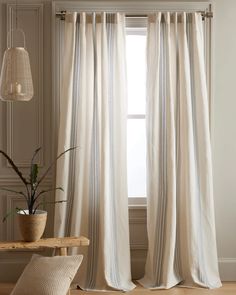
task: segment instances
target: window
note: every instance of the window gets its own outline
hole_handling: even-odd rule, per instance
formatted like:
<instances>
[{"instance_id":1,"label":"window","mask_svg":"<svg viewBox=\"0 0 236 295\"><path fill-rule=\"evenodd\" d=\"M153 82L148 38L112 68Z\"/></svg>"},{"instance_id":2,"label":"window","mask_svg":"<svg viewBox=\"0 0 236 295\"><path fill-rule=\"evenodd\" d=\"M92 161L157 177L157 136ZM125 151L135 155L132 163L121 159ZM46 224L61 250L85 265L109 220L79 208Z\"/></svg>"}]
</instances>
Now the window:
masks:
<instances>
[{"instance_id":1,"label":"window","mask_svg":"<svg viewBox=\"0 0 236 295\"><path fill-rule=\"evenodd\" d=\"M145 204L146 200L146 121L145 117L146 109L146 28L140 28L136 29L132 28L127 28L126 33L126 43L127 65L128 96L127 136L127 163L128 187L129 205L137 205Z\"/></svg>"}]
</instances>

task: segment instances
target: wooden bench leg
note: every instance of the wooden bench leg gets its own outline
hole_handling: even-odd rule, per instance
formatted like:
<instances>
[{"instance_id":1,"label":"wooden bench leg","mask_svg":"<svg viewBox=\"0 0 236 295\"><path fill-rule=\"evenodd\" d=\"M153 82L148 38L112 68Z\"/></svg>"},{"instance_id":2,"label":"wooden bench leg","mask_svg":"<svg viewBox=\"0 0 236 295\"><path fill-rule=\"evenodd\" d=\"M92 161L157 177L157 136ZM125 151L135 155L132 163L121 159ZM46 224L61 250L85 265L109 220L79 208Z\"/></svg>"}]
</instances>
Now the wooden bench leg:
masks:
<instances>
[{"instance_id":1,"label":"wooden bench leg","mask_svg":"<svg viewBox=\"0 0 236 295\"><path fill-rule=\"evenodd\" d=\"M59 250L60 256L67 256L67 248L60 248ZM70 291L69 289L67 295L70 295L71 294Z\"/></svg>"},{"instance_id":2,"label":"wooden bench leg","mask_svg":"<svg viewBox=\"0 0 236 295\"><path fill-rule=\"evenodd\" d=\"M60 248L60 256L67 256L67 248Z\"/></svg>"}]
</instances>

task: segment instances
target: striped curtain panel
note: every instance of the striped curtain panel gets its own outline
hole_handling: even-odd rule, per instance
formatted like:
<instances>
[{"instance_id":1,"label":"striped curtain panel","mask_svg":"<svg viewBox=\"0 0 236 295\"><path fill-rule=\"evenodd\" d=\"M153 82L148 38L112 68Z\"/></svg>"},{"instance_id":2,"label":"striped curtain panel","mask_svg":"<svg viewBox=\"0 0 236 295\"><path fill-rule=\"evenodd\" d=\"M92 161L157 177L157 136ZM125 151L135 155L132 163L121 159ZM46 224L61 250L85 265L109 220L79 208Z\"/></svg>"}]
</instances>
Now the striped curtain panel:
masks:
<instances>
[{"instance_id":1,"label":"striped curtain panel","mask_svg":"<svg viewBox=\"0 0 236 295\"><path fill-rule=\"evenodd\" d=\"M125 17L121 14L97 14L75 13L66 15L64 33L63 69L60 109L60 122L58 144L58 153L71 146L78 146L76 153L66 154L65 158L58 162L57 171L57 185L63 187L65 192L57 192L56 201L67 199L67 206L57 206L55 210L55 236L87 236L90 241L90 247L81 247L80 252L85 255L76 280L81 288L85 290L120 290L127 291L132 289L136 286L131 282L128 220L128 209L126 165L126 119L127 111L126 82L125 45Z\"/></svg>"},{"instance_id":2,"label":"striped curtain panel","mask_svg":"<svg viewBox=\"0 0 236 295\"><path fill-rule=\"evenodd\" d=\"M204 45L203 22L199 13L160 13L148 17L147 69L147 162L148 180L147 184L148 204L148 239L149 245L146 263L145 276L139 282L144 286L151 289L160 288L169 288L178 284L190 287L198 286L212 288L221 286L218 270L215 229L212 178L211 145L210 141L208 100L204 59Z\"/></svg>"}]
</instances>

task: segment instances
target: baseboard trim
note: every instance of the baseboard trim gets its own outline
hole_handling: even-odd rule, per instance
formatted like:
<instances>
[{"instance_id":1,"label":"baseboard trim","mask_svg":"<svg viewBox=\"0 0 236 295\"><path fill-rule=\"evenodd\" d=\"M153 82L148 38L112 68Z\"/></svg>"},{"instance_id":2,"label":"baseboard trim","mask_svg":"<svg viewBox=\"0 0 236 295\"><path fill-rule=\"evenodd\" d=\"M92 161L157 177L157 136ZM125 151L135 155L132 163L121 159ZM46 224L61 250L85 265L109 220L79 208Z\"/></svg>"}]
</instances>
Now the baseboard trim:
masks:
<instances>
[{"instance_id":1,"label":"baseboard trim","mask_svg":"<svg viewBox=\"0 0 236 295\"><path fill-rule=\"evenodd\" d=\"M142 257L136 257L131 259L131 270L132 278L133 280L137 280L143 277L144 273L146 258Z\"/></svg>"},{"instance_id":2,"label":"baseboard trim","mask_svg":"<svg viewBox=\"0 0 236 295\"><path fill-rule=\"evenodd\" d=\"M219 258L218 263L219 261L219 268L220 276L222 281L236 281L236 258Z\"/></svg>"},{"instance_id":3,"label":"baseboard trim","mask_svg":"<svg viewBox=\"0 0 236 295\"><path fill-rule=\"evenodd\" d=\"M229 282L236 281L236 258L220 258L218 261L220 276L221 280L225 282ZM145 258L140 256L141 257L136 257L131 259L132 278L136 280L142 277L144 273L145 263L146 259Z\"/></svg>"},{"instance_id":4,"label":"baseboard trim","mask_svg":"<svg viewBox=\"0 0 236 295\"><path fill-rule=\"evenodd\" d=\"M0 269L4 269L4 272L1 272L0 281L11 282L15 282L24 268L27 263L28 263L29 259L25 258L26 259L12 259L0 259ZM226 282L229 281L236 281L236 258L219 258L219 268L221 280ZM139 257L135 257L131 259L132 279L136 280L142 277L144 273L145 261L146 259L140 255Z\"/></svg>"},{"instance_id":5,"label":"baseboard trim","mask_svg":"<svg viewBox=\"0 0 236 295\"><path fill-rule=\"evenodd\" d=\"M8 259L1 259L0 262L0 269L5 271L1 271L0 278L0 282L13 283L15 283L19 277L26 265L29 261L30 260L26 258L22 259L13 258L15 259L10 258Z\"/></svg>"}]
</instances>

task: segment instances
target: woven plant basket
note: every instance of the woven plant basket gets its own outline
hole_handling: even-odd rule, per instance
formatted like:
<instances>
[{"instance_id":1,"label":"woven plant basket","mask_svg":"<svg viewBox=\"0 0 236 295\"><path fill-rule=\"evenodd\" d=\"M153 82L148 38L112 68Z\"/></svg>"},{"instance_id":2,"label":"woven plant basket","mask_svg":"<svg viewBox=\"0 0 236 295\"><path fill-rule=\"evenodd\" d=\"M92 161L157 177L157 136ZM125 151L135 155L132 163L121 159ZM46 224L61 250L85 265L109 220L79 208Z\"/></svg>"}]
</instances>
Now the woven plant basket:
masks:
<instances>
[{"instance_id":1,"label":"woven plant basket","mask_svg":"<svg viewBox=\"0 0 236 295\"><path fill-rule=\"evenodd\" d=\"M35 214L27 214L29 210L22 210L17 213L18 215L19 228L24 241L29 242L33 242L39 240L42 236L45 229L47 217L47 212L42 210L37 210Z\"/></svg>"}]
</instances>

